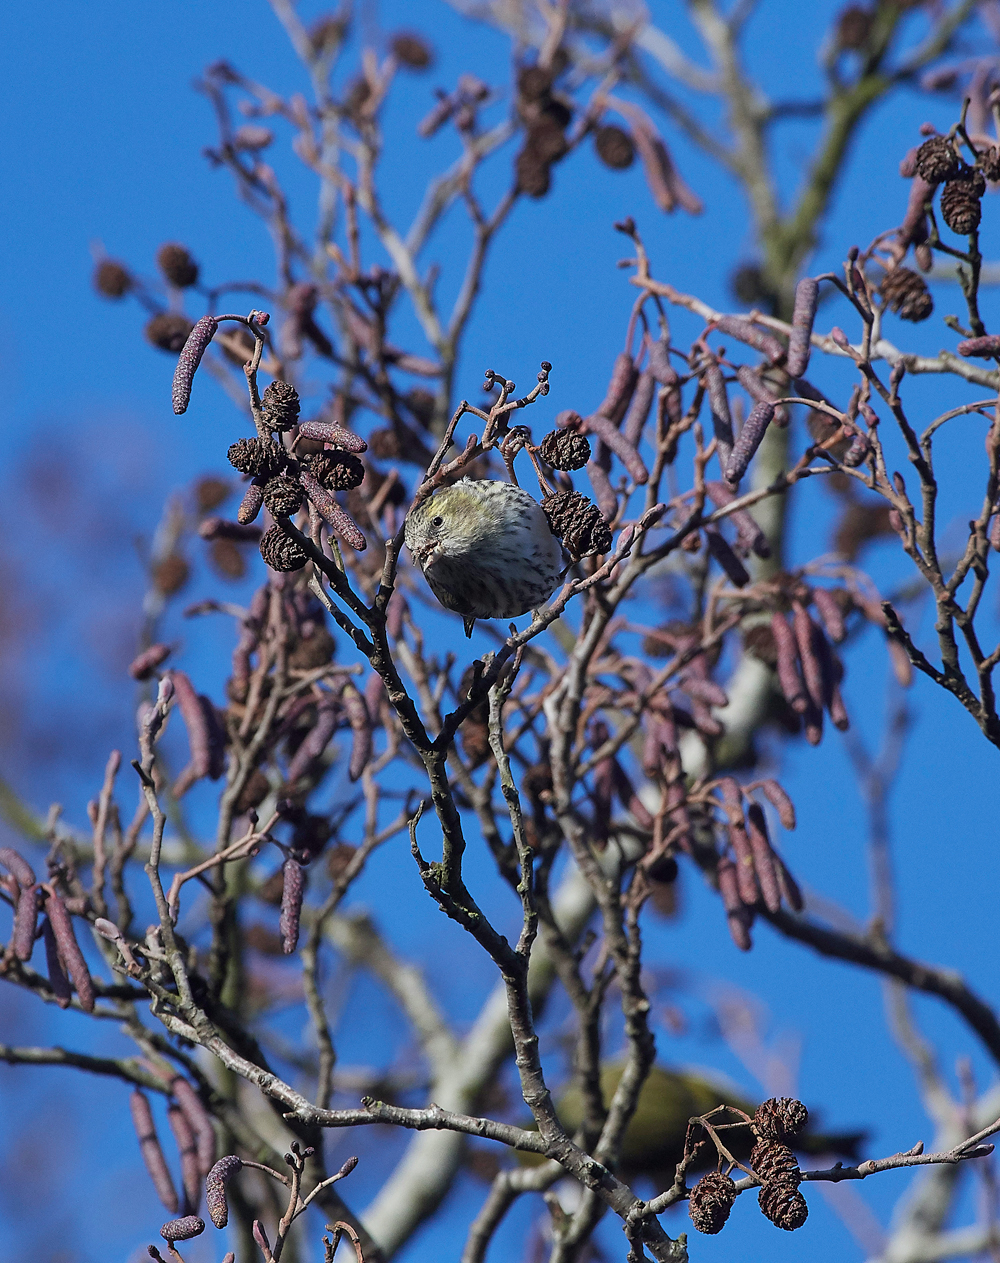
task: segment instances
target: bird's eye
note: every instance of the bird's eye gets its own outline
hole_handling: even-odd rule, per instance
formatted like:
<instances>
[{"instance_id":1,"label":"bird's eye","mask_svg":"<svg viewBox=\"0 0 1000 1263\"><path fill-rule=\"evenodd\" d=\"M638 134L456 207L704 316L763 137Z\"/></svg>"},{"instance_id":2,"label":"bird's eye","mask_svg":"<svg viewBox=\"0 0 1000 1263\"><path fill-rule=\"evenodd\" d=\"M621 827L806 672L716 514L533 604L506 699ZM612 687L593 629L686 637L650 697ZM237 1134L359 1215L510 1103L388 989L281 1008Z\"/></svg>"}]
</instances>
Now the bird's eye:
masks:
<instances>
[{"instance_id":1,"label":"bird's eye","mask_svg":"<svg viewBox=\"0 0 1000 1263\"><path fill-rule=\"evenodd\" d=\"M437 528L442 527L444 520L442 516L438 515L433 518L431 523L432 527Z\"/></svg>"}]
</instances>

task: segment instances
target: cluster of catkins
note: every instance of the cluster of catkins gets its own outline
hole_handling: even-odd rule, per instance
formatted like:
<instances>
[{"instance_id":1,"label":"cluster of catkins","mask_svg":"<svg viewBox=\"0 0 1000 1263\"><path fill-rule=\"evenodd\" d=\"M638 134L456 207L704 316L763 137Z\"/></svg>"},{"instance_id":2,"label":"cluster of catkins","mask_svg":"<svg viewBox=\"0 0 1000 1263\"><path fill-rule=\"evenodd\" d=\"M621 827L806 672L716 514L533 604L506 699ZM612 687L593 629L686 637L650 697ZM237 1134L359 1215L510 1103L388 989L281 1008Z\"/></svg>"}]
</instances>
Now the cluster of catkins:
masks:
<instances>
[{"instance_id":1,"label":"cluster of catkins","mask_svg":"<svg viewBox=\"0 0 1000 1263\"><path fill-rule=\"evenodd\" d=\"M775 1226L791 1232L804 1224L808 1215L808 1208L804 1198L798 1190L801 1174L796 1157L787 1143L804 1128L808 1120L808 1111L801 1102L792 1098L770 1098L758 1108L751 1125L756 1141L749 1163L761 1184L758 1200L761 1211ZM736 1186L730 1175L717 1171L708 1173L696 1184L689 1197L689 1215L698 1231L711 1235L718 1234L725 1225L737 1196Z\"/></svg>"}]
</instances>

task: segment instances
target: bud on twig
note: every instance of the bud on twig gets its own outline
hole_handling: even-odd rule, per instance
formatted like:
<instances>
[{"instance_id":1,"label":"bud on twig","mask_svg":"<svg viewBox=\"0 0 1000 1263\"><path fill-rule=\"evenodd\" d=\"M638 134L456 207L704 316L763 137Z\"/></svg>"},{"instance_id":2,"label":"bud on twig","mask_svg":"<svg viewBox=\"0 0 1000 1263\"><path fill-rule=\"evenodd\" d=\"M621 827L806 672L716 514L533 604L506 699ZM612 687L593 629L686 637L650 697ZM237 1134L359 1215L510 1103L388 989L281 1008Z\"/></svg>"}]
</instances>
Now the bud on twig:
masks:
<instances>
[{"instance_id":1,"label":"bud on twig","mask_svg":"<svg viewBox=\"0 0 1000 1263\"><path fill-rule=\"evenodd\" d=\"M793 311L792 330L789 341L788 356L786 367L790 377L796 379L802 376L808 366L811 350L811 337L818 304L819 284L814 278L802 278L796 285Z\"/></svg>"},{"instance_id":2,"label":"bud on twig","mask_svg":"<svg viewBox=\"0 0 1000 1263\"><path fill-rule=\"evenodd\" d=\"M753 407L737 438L724 471L727 481L733 485L739 482L763 439L767 429L775 414L774 404L758 401Z\"/></svg>"},{"instance_id":3,"label":"bud on twig","mask_svg":"<svg viewBox=\"0 0 1000 1263\"><path fill-rule=\"evenodd\" d=\"M130 1110L134 1127L138 1138L143 1159L158 1196L168 1211L176 1214L179 1205L176 1191L156 1131L148 1099L140 1090L134 1090L130 1096Z\"/></svg>"},{"instance_id":4,"label":"bud on twig","mask_svg":"<svg viewBox=\"0 0 1000 1263\"><path fill-rule=\"evenodd\" d=\"M282 869L283 877L282 899L279 926L284 954L291 954L295 950L299 934L301 910L305 887L304 868L295 860L289 857L284 860Z\"/></svg>"},{"instance_id":5,"label":"bud on twig","mask_svg":"<svg viewBox=\"0 0 1000 1263\"><path fill-rule=\"evenodd\" d=\"M180 353L174 375L172 387L172 402L174 414L180 415L185 412L189 403L194 376L199 366L205 351L212 340L218 328L218 322L213 316L205 316L196 322L189 334Z\"/></svg>"}]
</instances>

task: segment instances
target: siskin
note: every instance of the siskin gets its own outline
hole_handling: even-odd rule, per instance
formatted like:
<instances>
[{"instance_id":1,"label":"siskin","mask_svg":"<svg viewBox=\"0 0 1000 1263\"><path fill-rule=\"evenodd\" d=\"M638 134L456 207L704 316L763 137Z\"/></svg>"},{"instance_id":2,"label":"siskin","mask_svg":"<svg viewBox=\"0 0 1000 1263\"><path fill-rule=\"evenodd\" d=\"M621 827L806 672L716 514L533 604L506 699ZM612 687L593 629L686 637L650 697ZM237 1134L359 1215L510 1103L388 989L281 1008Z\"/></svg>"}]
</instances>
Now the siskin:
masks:
<instances>
[{"instance_id":1,"label":"siskin","mask_svg":"<svg viewBox=\"0 0 1000 1263\"><path fill-rule=\"evenodd\" d=\"M525 491L505 481L464 479L433 494L407 517L404 542L442 606L462 615L467 636L471 636L475 619L514 618L540 605L554 592L564 570L561 543L551 532L541 506Z\"/></svg>"}]
</instances>

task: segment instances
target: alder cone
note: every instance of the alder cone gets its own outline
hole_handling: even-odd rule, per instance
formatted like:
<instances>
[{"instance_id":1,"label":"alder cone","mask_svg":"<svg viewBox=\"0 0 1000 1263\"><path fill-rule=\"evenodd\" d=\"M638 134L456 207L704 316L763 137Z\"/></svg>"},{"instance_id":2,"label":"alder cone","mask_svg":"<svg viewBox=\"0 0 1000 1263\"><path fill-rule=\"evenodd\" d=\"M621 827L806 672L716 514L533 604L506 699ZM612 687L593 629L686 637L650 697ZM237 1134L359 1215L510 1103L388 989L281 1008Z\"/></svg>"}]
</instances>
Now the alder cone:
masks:
<instances>
[{"instance_id":1,"label":"alder cone","mask_svg":"<svg viewBox=\"0 0 1000 1263\"><path fill-rule=\"evenodd\" d=\"M793 1181L777 1181L766 1185L760 1190L758 1201L763 1214L776 1226L787 1231L794 1231L804 1224L808 1216L808 1207L804 1198Z\"/></svg>"},{"instance_id":2,"label":"alder cone","mask_svg":"<svg viewBox=\"0 0 1000 1263\"><path fill-rule=\"evenodd\" d=\"M960 159L952 143L946 137L936 136L928 139L918 149L914 161L916 173L930 184L938 184L955 177L960 169Z\"/></svg>"},{"instance_id":3,"label":"alder cone","mask_svg":"<svg viewBox=\"0 0 1000 1263\"><path fill-rule=\"evenodd\" d=\"M927 319L933 311L933 300L923 278L917 273L905 267L896 267L885 274L880 283L879 288L886 305L903 319L916 323Z\"/></svg>"},{"instance_id":4,"label":"alder cone","mask_svg":"<svg viewBox=\"0 0 1000 1263\"><path fill-rule=\"evenodd\" d=\"M948 181L942 191L940 201L941 214L949 228L958 235L967 236L978 228L981 218L980 193L976 193L976 184L971 179L956 179ZM985 188L985 182L981 174L977 172L980 180Z\"/></svg>"},{"instance_id":5,"label":"alder cone","mask_svg":"<svg viewBox=\"0 0 1000 1263\"><path fill-rule=\"evenodd\" d=\"M783 1097L766 1099L758 1108L753 1119L753 1126L756 1133L762 1140L783 1141L795 1135L803 1129L808 1122L808 1111L806 1106L795 1098Z\"/></svg>"},{"instance_id":6,"label":"alder cone","mask_svg":"<svg viewBox=\"0 0 1000 1263\"><path fill-rule=\"evenodd\" d=\"M721 1231L727 1221L737 1195L734 1182L730 1177L718 1172L710 1172L699 1180L690 1194L689 1203L689 1215L696 1229L705 1235L716 1235Z\"/></svg>"},{"instance_id":7,"label":"alder cone","mask_svg":"<svg viewBox=\"0 0 1000 1263\"><path fill-rule=\"evenodd\" d=\"M145 326L145 336L152 345L168 353L178 354L182 351L189 334L194 327L194 323L180 313L162 312L152 317Z\"/></svg>"},{"instance_id":8,"label":"alder cone","mask_svg":"<svg viewBox=\"0 0 1000 1263\"><path fill-rule=\"evenodd\" d=\"M570 471L583 468L591 457L591 446L586 436L567 429L552 431L544 436L539 447L539 454L543 460L553 468L563 471Z\"/></svg>"},{"instance_id":9,"label":"alder cone","mask_svg":"<svg viewBox=\"0 0 1000 1263\"><path fill-rule=\"evenodd\" d=\"M297 540L288 535L280 526L274 525L264 534L260 541L259 547L262 558L271 569L280 572L288 572L301 569L307 562L307 555Z\"/></svg>"},{"instance_id":10,"label":"alder cone","mask_svg":"<svg viewBox=\"0 0 1000 1263\"><path fill-rule=\"evenodd\" d=\"M105 297L112 299L119 299L125 296L131 289L133 285L132 279L126 268L118 261L111 259L104 259L96 266L93 276L93 284L95 289Z\"/></svg>"},{"instance_id":11,"label":"alder cone","mask_svg":"<svg viewBox=\"0 0 1000 1263\"><path fill-rule=\"evenodd\" d=\"M577 558L607 552L611 547L612 533L597 507L584 494L574 491L561 491L544 498L541 505L553 534L562 539L568 551Z\"/></svg>"},{"instance_id":12,"label":"alder cone","mask_svg":"<svg viewBox=\"0 0 1000 1263\"><path fill-rule=\"evenodd\" d=\"M797 1160L791 1149L783 1143L767 1140L761 1140L755 1145L750 1158L750 1165L764 1184L782 1180L793 1180L797 1183L799 1176L799 1169Z\"/></svg>"},{"instance_id":13,"label":"alder cone","mask_svg":"<svg viewBox=\"0 0 1000 1263\"><path fill-rule=\"evenodd\" d=\"M598 128L595 133L594 142L598 157L606 166L614 170L624 170L631 166L635 157L635 151L631 136L621 128L610 124Z\"/></svg>"}]
</instances>

